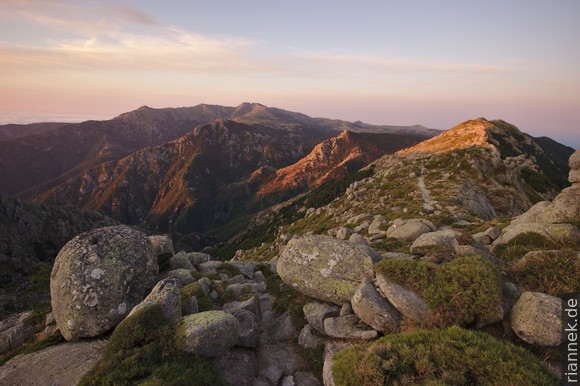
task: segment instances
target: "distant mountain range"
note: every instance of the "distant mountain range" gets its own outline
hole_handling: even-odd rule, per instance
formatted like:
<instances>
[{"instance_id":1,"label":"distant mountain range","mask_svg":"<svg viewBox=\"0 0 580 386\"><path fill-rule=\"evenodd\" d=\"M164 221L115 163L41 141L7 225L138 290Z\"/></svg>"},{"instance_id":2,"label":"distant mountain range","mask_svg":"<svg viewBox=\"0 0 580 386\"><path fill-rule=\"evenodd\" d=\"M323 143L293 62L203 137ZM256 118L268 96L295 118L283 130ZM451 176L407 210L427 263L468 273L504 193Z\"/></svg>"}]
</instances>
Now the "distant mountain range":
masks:
<instances>
[{"instance_id":1,"label":"distant mountain range","mask_svg":"<svg viewBox=\"0 0 580 386\"><path fill-rule=\"evenodd\" d=\"M0 133L5 133L0 145L0 192L27 199L55 204L72 204L109 215L119 221L158 230L205 231L224 224L237 216L248 214L301 192L330 178L337 178L353 172L384 154L415 144L440 132L420 126L381 126L310 117L302 114L250 103L244 103L236 107L202 105L186 108L153 109L145 106L107 121L90 121L78 124L36 124L17 127L13 125L0 126Z\"/></svg>"}]
</instances>

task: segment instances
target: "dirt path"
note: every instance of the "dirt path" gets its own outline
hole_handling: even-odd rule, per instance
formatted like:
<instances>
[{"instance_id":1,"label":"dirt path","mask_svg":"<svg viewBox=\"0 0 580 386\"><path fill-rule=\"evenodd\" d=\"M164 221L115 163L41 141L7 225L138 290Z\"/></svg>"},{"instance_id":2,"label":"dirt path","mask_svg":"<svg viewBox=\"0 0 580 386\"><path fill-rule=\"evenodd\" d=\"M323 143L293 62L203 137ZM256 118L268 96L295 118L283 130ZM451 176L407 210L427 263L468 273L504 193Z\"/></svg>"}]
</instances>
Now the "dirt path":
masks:
<instances>
[{"instance_id":1,"label":"dirt path","mask_svg":"<svg viewBox=\"0 0 580 386\"><path fill-rule=\"evenodd\" d=\"M425 184L424 178L421 174L421 176L418 176L418 185L420 189L423 200L424 201L423 208L430 211L434 210L433 203L430 197L430 193ZM422 172L423 174L423 169Z\"/></svg>"}]
</instances>

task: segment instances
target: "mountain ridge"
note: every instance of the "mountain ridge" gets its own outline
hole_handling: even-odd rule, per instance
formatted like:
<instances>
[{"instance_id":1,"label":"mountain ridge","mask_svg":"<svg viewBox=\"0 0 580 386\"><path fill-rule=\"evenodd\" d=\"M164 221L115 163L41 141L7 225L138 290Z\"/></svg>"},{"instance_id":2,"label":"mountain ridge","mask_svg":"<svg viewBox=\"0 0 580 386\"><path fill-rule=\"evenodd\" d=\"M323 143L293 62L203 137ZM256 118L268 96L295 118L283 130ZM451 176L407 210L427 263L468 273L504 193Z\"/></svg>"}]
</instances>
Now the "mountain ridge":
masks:
<instances>
[{"instance_id":1,"label":"mountain ridge","mask_svg":"<svg viewBox=\"0 0 580 386\"><path fill-rule=\"evenodd\" d=\"M63 124L36 124L28 129L33 134L0 141L0 192L23 198L28 198L47 190L80 173L86 169L108 161L117 161L143 148L154 146L177 139L193 130L198 126L220 119L231 119L252 125L267 125L274 128L293 131L308 129L327 132L326 138L330 138L348 126L360 131L393 132L404 132L406 127L365 125L361 128L354 124L320 118L312 118L302 114L265 106L257 103L243 103L236 107L202 104L191 107L168 108L156 109L146 106L121 114L110 120ZM412 134L423 136L433 136L437 131L412 126ZM0 130L14 130L0 125Z\"/></svg>"}]
</instances>

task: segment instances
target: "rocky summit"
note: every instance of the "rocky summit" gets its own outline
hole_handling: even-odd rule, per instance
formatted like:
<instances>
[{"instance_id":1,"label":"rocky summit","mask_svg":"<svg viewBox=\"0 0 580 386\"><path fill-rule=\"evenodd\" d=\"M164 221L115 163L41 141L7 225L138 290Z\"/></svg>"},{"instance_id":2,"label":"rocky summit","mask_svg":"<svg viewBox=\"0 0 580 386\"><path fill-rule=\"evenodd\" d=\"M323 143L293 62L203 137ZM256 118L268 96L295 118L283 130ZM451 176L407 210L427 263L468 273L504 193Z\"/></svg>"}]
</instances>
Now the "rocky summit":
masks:
<instances>
[{"instance_id":1,"label":"rocky summit","mask_svg":"<svg viewBox=\"0 0 580 386\"><path fill-rule=\"evenodd\" d=\"M7 317L0 321L0 384L183 384L268 385L447 384L558 384L563 370L562 297L580 291L580 153L543 137L537 140L504 121L480 118L466 121L438 135L419 128L398 129L319 119L256 104L243 104L235 108L202 105L195 108L157 110L144 107L114 119L127 125L136 125L157 138L164 121L194 126L182 136L78 169L36 195L36 200L71 202L112 216L125 226L97 213L1 197L5 215L0 220L3 260L26 267L19 276L27 285L6 288L35 294L39 302L5 308ZM41 136L55 129L29 128ZM73 123L57 130L75 130Z\"/></svg>"}]
</instances>

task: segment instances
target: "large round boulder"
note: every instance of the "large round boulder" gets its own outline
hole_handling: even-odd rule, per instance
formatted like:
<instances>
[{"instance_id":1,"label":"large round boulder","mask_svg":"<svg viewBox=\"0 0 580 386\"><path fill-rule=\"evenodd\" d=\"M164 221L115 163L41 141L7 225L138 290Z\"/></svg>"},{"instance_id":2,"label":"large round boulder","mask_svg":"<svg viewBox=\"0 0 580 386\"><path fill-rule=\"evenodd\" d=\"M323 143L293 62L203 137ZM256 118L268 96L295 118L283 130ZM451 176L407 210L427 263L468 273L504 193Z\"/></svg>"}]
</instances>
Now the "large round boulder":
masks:
<instances>
[{"instance_id":1,"label":"large round boulder","mask_svg":"<svg viewBox=\"0 0 580 386\"><path fill-rule=\"evenodd\" d=\"M155 284L158 271L157 259L153 252L150 242L145 234L126 226L111 226L90 231L75 237L62 248L55 260L50 282L52 310L58 326L64 338L70 340L86 337L94 337L110 330L126 317L133 307L138 304Z\"/></svg>"},{"instance_id":2,"label":"large round boulder","mask_svg":"<svg viewBox=\"0 0 580 386\"><path fill-rule=\"evenodd\" d=\"M369 247L340 240L332 237L317 235L296 237L289 241L279 258L277 265L277 272L284 282L300 292L314 298L340 305L351 300L358 286L365 277L373 277L373 265L383 258L378 253Z\"/></svg>"},{"instance_id":3,"label":"large round boulder","mask_svg":"<svg viewBox=\"0 0 580 386\"><path fill-rule=\"evenodd\" d=\"M183 317L176 331L176 340L178 347L181 351L206 357L213 357L221 355L234 346L238 339L240 334L240 325L238 320L232 314L222 311L206 311Z\"/></svg>"},{"instance_id":4,"label":"large round boulder","mask_svg":"<svg viewBox=\"0 0 580 386\"><path fill-rule=\"evenodd\" d=\"M435 231L436 228L430 221L422 219L396 219L392 225L388 229L386 235L389 237L395 238L407 242L414 242L420 235L430 232Z\"/></svg>"}]
</instances>

